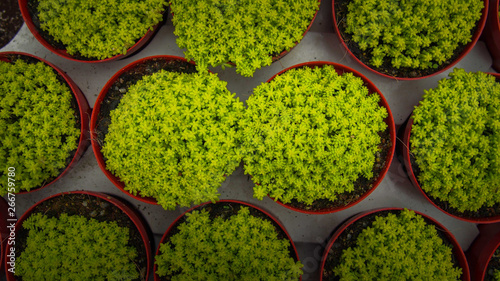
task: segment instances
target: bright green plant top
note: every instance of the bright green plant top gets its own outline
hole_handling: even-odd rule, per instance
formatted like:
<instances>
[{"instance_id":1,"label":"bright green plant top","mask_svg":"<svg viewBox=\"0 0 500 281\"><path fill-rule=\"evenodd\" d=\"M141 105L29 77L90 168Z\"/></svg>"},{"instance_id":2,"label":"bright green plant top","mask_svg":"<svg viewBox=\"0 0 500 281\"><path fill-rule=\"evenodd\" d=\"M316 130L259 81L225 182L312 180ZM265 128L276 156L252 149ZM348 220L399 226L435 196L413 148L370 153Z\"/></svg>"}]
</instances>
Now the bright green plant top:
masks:
<instances>
[{"instance_id":1,"label":"bright green plant top","mask_svg":"<svg viewBox=\"0 0 500 281\"><path fill-rule=\"evenodd\" d=\"M241 133L238 129L237 123L243 115L244 105L227 90L226 83L218 79L217 75L209 73L183 74L165 71L161 71L152 75L146 76L135 85L131 86L120 102L117 108L110 113L111 123L101 151L106 158L107 169L119 177L125 184L125 189L135 195L139 191L141 196L153 196L165 209L174 209L176 205L189 206L191 202L198 204L207 201L216 201L219 195L217 190L227 175L231 174L241 161Z\"/></svg>"},{"instance_id":2,"label":"bright green plant top","mask_svg":"<svg viewBox=\"0 0 500 281\"><path fill-rule=\"evenodd\" d=\"M346 20L346 32L352 35L352 40L357 43L360 49L372 56L370 63L375 67L379 67L386 62L396 68L405 67L419 69L436 68L451 58L459 46L469 43L472 37L471 31L481 17L484 6L483 0L454 1L450 0L351 0L348 6L348 12Z\"/></svg>"},{"instance_id":3,"label":"bright green plant top","mask_svg":"<svg viewBox=\"0 0 500 281\"><path fill-rule=\"evenodd\" d=\"M0 176L0 195L5 195L8 190L7 179L8 167L14 167L16 175L16 192L32 189L44 185L49 180L58 176L62 169L66 167L66 160L77 147L80 131L76 126L75 110L71 108L72 93L66 85L58 81L56 73L51 67L41 62L34 64L29 64L18 58L13 64L0 61L0 137L0 161L1 165Z\"/></svg>"},{"instance_id":4,"label":"bright green plant top","mask_svg":"<svg viewBox=\"0 0 500 281\"><path fill-rule=\"evenodd\" d=\"M171 281L198 280L244 280L251 281L260 280L267 281L298 280L302 273L300 261L295 262L289 252L290 241L286 239L278 239L276 230L270 221L251 216L248 207L241 207L237 214L225 220L220 217L211 220L208 212L204 210L200 212L196 210L187 214L186 222L179 224L179 232L171 237L170 241L160 245L160 254L156 256L157 272L158 276L171 276Z\"/></svg>"},{"instance_id":5,"label":"bright green plant top","mask_svg":"<svg viewBox=\"0 0 500 281\"><path fill-rule=\"evenodd\" d=\"M267 195L288 204L292 199L311 205L315 199L328 199L334 202L337 194L354 191L356 180L362 177L370 180L373 176L372 170L381 139L378 133L384 131L387 126L383 119L389 115L385 108L378 105L380 98L378 94L370 94L362 79L349 72L339 76L333 66L326 65L322 67L292 69L257 87L247 102L248 109L242 122L245 173L250 174L256 184L254 188L254 196L260 200Z\"/></svg>"},{"instance_id":6,"label":"bright green plant top","mask_svg":"<svg viewBox=\"0 0 500 281\"><path fill-rule=\"evenodd\" d=\"M256 69L272 64L272 56L292 48L296 43L301 41L303 35L319 7L319 0L199 0L195 1L187 0L170 0L170 4L173 14L174 34L178 36L177 43L180 48L186 48L185 57L196 61L199 70L205 70L209 66L227 65L228 61L236 64L236 71L244 76L252 76Z\"/></svg>"},{"instance_id":7,"label":"bright green plant top","mask_svg":"<svg viewBox=\"0 0 500 281\"><path fill-rule=\"evenodd\" d=\"M455 69L450 75L450 79L442 79L437 87L426 92L423 99L413 112L414 123L412 127L410 140L412 153L420 170L418 177L420 185L425 192L431 196L448 202L451 207L456 208L460 211L474 211L484 206L491 206L500 202L500 194L498 190L500 186L500 84L495 82L494 76L479 72L475 73L468 73L461 69Z\"/></svg>"},{"instance_id":8,"label":"bright green plant top","mask_svg":"<svg viewBox=\"0 0 500 281\"><path fill-rule=\"evenodd\" d=\"M343 250L340 263L333 271L342 281L353 280L422 280L460 280L462 269L454 266L452 259L452 248L444 244L434 225L427 224L422 216L408 210L403 210L398 215L390 213L385 217L377 216L374 222L360 233L356 240L356 245Z\"/></svg>"},{"instance_id":9,"label":"bright green plant top","mask_svg":"<svg viewBox=\"0 0 500 281\"><path fill-rule=\"evenodd\" d=\"M66 46L66 51L71 55L79 55L89 58L105 59L121 54L125 54L127 49L131 47L155 25L162 20L162 14L167 4L166 0L41 0L37 0L40 24L42 29Z\"/></svg>"},{"instance_id":10,"label":"bright green plant top","mask_svg":"<svg viewBox=\"0 0 500 281\"><path fill-rule=\"evenodd\" d=\"M29 230L26 247L17 260L16 275L21 277L25 280L81 281L94 280L114 280L118 281L139 279L139 273L133 261L137 255L135 248L127 246L129 239L129 230L123 227L119 227L116 222L100 222L94 219L89 219L79 216L70 216L64 213L58 218L50 218L42 214L38 213L29 217L23 224L23 228Z\"/></svg>"}]
</instances>

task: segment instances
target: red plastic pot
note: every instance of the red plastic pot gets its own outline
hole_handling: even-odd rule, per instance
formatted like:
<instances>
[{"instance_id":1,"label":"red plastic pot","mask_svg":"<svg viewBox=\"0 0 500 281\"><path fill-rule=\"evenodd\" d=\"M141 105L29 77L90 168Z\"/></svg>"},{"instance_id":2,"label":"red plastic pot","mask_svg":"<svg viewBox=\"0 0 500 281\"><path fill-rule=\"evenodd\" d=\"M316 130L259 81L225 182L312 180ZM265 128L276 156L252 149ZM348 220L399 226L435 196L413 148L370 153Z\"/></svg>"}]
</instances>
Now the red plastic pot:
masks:
<instances>
[{"instance_id":1,"label":"red plastic pot","mask_svg":"<svg viewBox=\"0 0 500 281\"><path fill-rule=\"evenodd\" d=\"M324 61L319 61L315 62L308 62L295 65L281 71L266 81L269 82L279 75L293 68L308 67L312 68L317 66L332 65L339 75L350 71L355 76L360 77L365 83L365 85L368 89L370 94L378 94L381 98L378 105L385 107L389 115L384 120L388 127L392 144L391 149L387 156L384 168L373 185L373 187L355 201L343 206L330 208L314 211L310 211L297 208L289 204L285 204L279 201L275 201L279 204L289 209L299 212L309 214L326 214L341 211L353 206L360 202L373 192L383 179L387 172L393 159L396 143L396 134L395 125L392 113L388 104L385 98L378 88L367 78L357 71L349 67L336 63Z\"/></svg>"},{"instance_id":2,"label":"red plastic pot","mask_svg":"<svg viewBox=\"0 0 500 281\"><path fill-rule=\"evenodd\" d=\"M71 168L75 166L77 162L84 154L90 143L89 120L91 113L91 109L86 98L77 85L65 72L53 64L43 59L30 54L19 52L4 52L0 54L0 60L9 62L8 55L19 55L32 58L42 62L51 67L63 78L70 88L72 93L76 99L78 106L81 124L80 127L80 135L77 149L71 161L68 165L59 175L59 176L50 182L38 188L30 190L29 192L42 189L51 185L65 175ZM28 193L28 191L21 191L16 194L21 194Z\"/></svg>"},{"instance_id":3,"label":"red plastic pot","mask_svg":"<svg viewBox=\"0 0 500 281\"><path fill-rule=\"evenodd\" d=\"M106 164L101 149L101 145L98 141L97 131L99 113L101 109L101 105L112 85L123 75L137 67L140 64L153 59L163 59L168 61L175 60L179 60L187 62L186 59L175 56L153 56L144 58L131 63L124 67L115 74L113 76L104 86L99 95L94 106L90 123L90 130L92 138L92 147L99 166L104 173L111 182L124 193L140 201L151 204L157 204L156 199L152 197L141 197L140 194L134 195L125 190L125 185L121 180L108 170L106 168ZM191 64L195 65L192 61Z\"/></svg>"},{"instance_id":4,"label":"red plastic pot","mask_svg":"<svg viewBox=\"0 0 500 281\"><path fill-rule=\"evenodd\" d=\"M175 228L178 221L182 218L188 213L192 212L192 211L201 207L209 204L228 203L234 203L244 205L257 210L264 214L276 224L280 227L281 230L285 233L287 238L290 242L290 244L293 250L296 260L300 260L298 255L297 250L293 241L283 225L275 218L271 214L257 206L242 201L234 200L221 200L216 203L207 202L191 208L178 217L169 227L163 235L156 252L157 257L160 253L160 247L161 245L169 235L170 232ZM155 263L154 268L154 281L161 281L160 277L156 273L157 269L157 265ZM302 280L302 275L299 279Z\"/></svg>"},{"instance_id":5,"label":"red plastic pot","mask_svg":"<svg viewBox=\"0 0 500 281\"><path fill-rule=\"evenodd\" d=\"M0 276L1 276L5 273L4 268L3 257L6 251L7 247L8 239L10 232L7 226L9 222L10 224L10 220L15 220L15 214L16 213L12 212L14 215L13 217L9 216L9 207L7 201L2 197L0 197L0 253Z\"/></svg>"},{"instance_id":6,"label":"red plastic pot","mask_svg":"<svg viewBox=\"0 0 500 281\"><path fill-rule=\"evenodd\" d=\"M36 206L55 197L73 194L82 194L99 198L106 201L112 205L118 208L126 214L133 223L140 233L147 256L147 271L145 275L145 280L148 280L149 275L152 262L152 237L148 233L147 224L141 217L138 212L123 202L123 201L109 195L103 193L87 191L73 191L69 192L64 192L53 195L38 202L27 210L16 223L15 232L19 233L23 223L33 212ZM13 273L6 271L7 281L15 281L16 278ZM6 252L4 255L5 260L4 265L7 271L10 268L7 262Z\"/></svg>"},{"instance_id":7,"label":"red plastic pot","mask_svg":"<svg viewBox=\"0 0 500 281\"><path fill-rule=\"evenodd\" d=\"M484 281L487 274L488 265L493 255L497 249L500 245L500 224L498 223L496 224L481 225L477 228L479 228L480 233L473 242L466 253L471 272L471 276L473 281Z\"/></svg>"},{"instance_id":8,"label":"red plastic pot","mask_svg":"<svg viewBox=\"0 0 500 281\"><path fill-rule=\"evenodd\" d=\"M489 9L488 18L484 30L484 38L486 42L487 47L493 59L492 66L496 71L500 72L500 31L499 8L499 0L489 0Z\"/></svg>"},{"instance_id":9,"label":"red plastic pot","mask_svg":"<svg viewBox=\"0 0 500 281\"><path fill-rule=\"evenodd\" d=\"M125 55L122 54L116 55L110 58L99 60L90 60L78 59L67 53L65 49L59 49L53 46L44 39L34 24L31 16L28 9L28 1L35 1L33 0L18 0L21 13L27 26L36 39L45 47L52 52L60 56L73 61L89 63L98 63L117 60L130 56L142 49L154 36L161 26L162 22L159 23L152 28L148 30L144 36L135 43L132 47L128 48Z\"/></svg>"},{"instance_id":10,"label":"red plastic pot","mask_svg":"<svg viewBox=\"0 0 500 281\"><path fill-rule=\"evenodd\" d=\"M347 51L351 56L356 61L365 68L372 72L385 77L400 80L414 80L426 78L436 75L445 71L449 69L457 63L467 55L471 50L474 46L481 35L483 29L485 25L488 12L488 0L484 0L484 7L482 13L481 19L477 22L477 29L473 35L470 42L468 43L458 57L447 66L431 74L419 77L397 77L388 75L380 72L367 65L354 55L354 53L349 49L342 36L338 27L339 24L336 17L335 8L335 0L332 0L333 24L337 35L342 45Z\"/></svg>"},{"instance_id":11,"label":"red plastic pot","mask_svg":"<svg viewBox=\"0 0 500 281\"><path fill-rule=\"evenodd\" d=\"M398 153L403 155L403 164L405 167L409 178L414 187L418 189L431 204L445 213L457 219L473 223L491 223L500 222L500 215L495 216L491 217L479 218L471 218L459 216L450 213L443 209L434 202L422 189L418 181L411 163L411 159L413 159L413 155L411 155L410 150L410 146L411 130L413 123L413 119L410 115L408 123L399 129L403 131L402 146L398 145ZM488 73L498 78L500 78L500 74Z\"/></svg>"},{"instance_id":12,"label":"red plastic pot","mask_svg":"<svg viewBox=\"0 0 500 281\"><path fill-rule=\"evenodd\" d=\"M413 211L417 214L421 215L428 221L435 225L436 229L441 232L448 240L452 244L453 248L452 250L454 255L463 271L462 278L463 281L469 281L470 279L469 267L464 253L458 242L457 242L452 233L447 230L444 226L437 221L431 217L417 211ZM353 216L339 226L328 243L323 254L321 263L320 272L320 281L323 281L323 276L325 264L330 250L342 232L358 220L366 216L376 213L384 211L400 211L404 208L382 208L363 212Z\"/></svg>"}]
</instances>

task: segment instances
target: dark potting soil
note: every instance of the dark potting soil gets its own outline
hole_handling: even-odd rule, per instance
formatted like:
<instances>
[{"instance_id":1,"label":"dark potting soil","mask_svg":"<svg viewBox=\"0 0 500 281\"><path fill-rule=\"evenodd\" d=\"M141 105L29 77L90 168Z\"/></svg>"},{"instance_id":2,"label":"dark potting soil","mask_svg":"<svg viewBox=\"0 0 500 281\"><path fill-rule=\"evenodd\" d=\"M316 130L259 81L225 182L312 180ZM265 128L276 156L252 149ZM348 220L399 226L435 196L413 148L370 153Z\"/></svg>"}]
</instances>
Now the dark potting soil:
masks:
<instances>
[{"instance_id":1,"label":"dark potting soil","mask_svg":"<svg viewBox=\"0 0 500 281\"><path fill-rule=\"evenodd\" d=\"M343 207L357 200L372 188L375 182L384 168L387 162L387 158L392 146L391 136L388 128L383 132L379 133L381 140L379 147L380 151L376 155L376 160L372 170L374 175L371 180L362 176L355 182L355 190L349 193L337 194L337 198L333 201L326 199L315 200L312 205L308 205L302 202L300 202L294 199L286 205L299 209L309 211L328 211L329 209Z\"/></svg>"},{"instance_id":2,"label":"dark potting soil","mask_svg":"<svg viewBox=\"0 0 500 281\"><path fill-rule=\"evenodd\" d=\"M487 266L485 273L484 280L482 281L496 281L495 277L494 279L494 274L495 272L500 270L500 248L497 248L490 260Z\"/></svg>"},{"instance_id":3,"label":"dark potting soil","mask_svg":"<svg viewBox=\"0 0 500 281\"><path fill-rule=\"evenodd\" d=\"M132 69L122 74L110 87L100 106L100 110L98 115L95 133L96 133L98 144L102 147L111 122L110 113L112 110L116 109L122 97L127 93L130 86L134 85L146 75L150 75L159 71L162 70L181 73L192 73L196 72L196 68L194 64L181 60L168 60L164 58L155 58L136 65L133 69Z\"/></svg>"},{"instance_id":4,"label":"dark potting soil","mask_svg":"<svg viewBox=\"0 0 500 281\"><path fill-rule=\"evenodd\" d=\"M233 202L219 202L217 203L207 204L194 209L198 211L205 210L209 213L210 220L220 217L225 220L229 219L232 215L237 215L241 207L248 206L251 215L258 218L271 222L275 229L278 235L277 236L278 239L284 239L288 240L288 237L281 227L273 220L264 213L259 210L246 205L241 204ZM172 226L168 234L165 238L161 243L164 244L170 241L171 237L180 232L179 231L178 228L180 224L186 221L187 217L184 215ZM298 261L298 258L292 245L292 241L290 241L290 245L288 249L291 257L296 261ZM171 277L169 276L159 277L159 280L164 281L170 281Z\"/></svg>"},{"instance_id":5,"label":"dark potting soil","mask_svg":"<svg viewBox=\"0 0 500 281\"><path fill-rule=\"evenodd\" d=\"M81 131L81 117L79 108L77 100L74 93L72 91L70 86L64 78L55 70L51 67L52 71L56 74L57 80L61 83L67 86L67 87L71 92L71 102L70 106L74 112L74 116L76 121L75 128ZM41 188L55 179L63 172L73 159L77 151L80 137L76 141L77 148L70 152L69 156L66 158L66 162L65 167L60 169L58 175L54 177L52 177L47 180L39 187L30 190L35 190ZM10 62L14 64L16 60L20 59L29 64L35 64L42 61L29 56L20 55L16 54L9 54L4 57ZM63 144L66 140L63 135L62 140ZM14 122L18 120L13 120Z\"/></svg>"},{"instance_id":6,"label":"dark potting soil","mask_svg":"<svg viewBox=\"0 0 500 281\"><path fill-rule=\"evenodd\" d=\"M1 48L8 44L15 36L21 27L23 23L23 19L21 14L17 0L2 0L0 3L0 48Z\"/></svg>"},{"instance_id":7,"label":"dark potting soil","mask_svg":"<svg viewBox=\"0 0 500 281\"><path fill-rule=\"evenodd\" d=\"M71 216L76 215L85 217L88 219L94 219L101 222L114 221L121 227L129 228L129 241L127 245L136 249L138 255L134 262L140 270L140 278L134 281L145 281L145 275L148 267L146 249L140 233L131 219L120 209L114 205L100 198L86 194L73 194L69 193L45 201L34 208L32 214L41 213L51 218L59 218L63 212ZM16 236L16 255L18 258L25 249L29 231L21 227ZM16 276L16 281L22 281L22 277Z\"/></svg>"},{"instance_id":8,"label":"dark potting soil","mask_svg":"<svg viewBox=\"0 0 500 281\"><path fill-rule=\"evenodd\" d=\"M445 201L438 198L432 196L425 191L421 188L424 193L438 206L442 209L449 213L458 217L469 219L479 219L493 217L500 215L500 203L495 204L489 208L485 206L476 211L466 211L462 212L455 208L449 205L449 203ZM414 154L410 153L410 160L414 175L418 182L419 175L421 170L415 160ZM411 142L410 144L410 151L412 151Z\"/></svg>"},{"instance_id":9,"label":"dark potting soil","mask_svg":"<svg viewBox=\"0 0 500 281\"><path fill-rule=\"evenodd\" d=\"M383 64L379 67L373 66L370 62L372 57L369 52L371 48L365 51L361 50L358 44L352 40L352 35L346 32L347 25L345 19L347 18L348 10L348 5L352 0L334 0L334 8L335 16L340 34L348 48L355 56L357 58L366 65L375 70L386 75L401 78L417 78L433 74L445 68L456 60L460 56L467 46L467 45L460 44L455 51L453 56L444 62L436 68L420 69L401 67L398 69L392 66L391 61L388 57L385 58ZM479 28L477 24L471 31L471 38Z\"/></svg>"},{"instance_id":10,"label":"dark potting soil","mask_svg":"<svg viewBox=\"0 0 500 281\"><path fill-rule=\"evenodd\" d=\"M338 281L341 279L334 274L333 270L340 264L342 252L350 247L355 247L357 238L366 227L370 226L377 216L385 217L390 213L399 214L400 211L394 210L388 210L386 211L378 212L366 216L354 222L341 233L331 247L325 262L323 273L323 280L328 281ZM453 248L453 245L446 236L446 232L436 226L437 232L444 244L452 248ZM460 267L457 257L453 254L452 257L452 261L455 267ZM433 224L433 222L424 217L427 224Z\"/></svg>"}]
</instances>

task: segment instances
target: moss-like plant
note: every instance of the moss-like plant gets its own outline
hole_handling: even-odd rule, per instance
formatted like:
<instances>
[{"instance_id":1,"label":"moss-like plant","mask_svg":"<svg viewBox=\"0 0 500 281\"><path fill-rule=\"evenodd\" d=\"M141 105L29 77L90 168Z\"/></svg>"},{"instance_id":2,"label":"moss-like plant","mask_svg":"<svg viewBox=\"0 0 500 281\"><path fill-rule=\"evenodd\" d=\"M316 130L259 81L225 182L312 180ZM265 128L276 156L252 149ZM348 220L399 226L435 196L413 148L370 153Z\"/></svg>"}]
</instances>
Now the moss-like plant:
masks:
<instances>
[{"instance_id":1,"label":"moss-like plant","mask_svg":"<svg viewBox=\"0 0 500 281\"><path fill-rule=\"evenodd\" d=\"M145 35L147 31L162 20L162 14L167 4L166 0L108 0L104 1L72 0L35 0L37 4L41 29L45 31L57 41L63 43L69 55L79 55L91 59L105 59L120 54L125 54L128 48L132 47L136 41Z\"/></svg>"},{"instance_id":2,"label":"moss-like plant","mask_svg":"<svg viewBox=\"0 0 500 281\"><path fill-rule=\"evenodd\" d=\"M247 207L241 207L237 214L225 219L218 217L211 219L209 214L205 209L200 212L196 210L187 214L186 222L181 223L178 227L179 232L170 237L170 241L160 245L160 253L156 258L155 262L158 268L156 273L160 276L170 276L172 281L189 280L270 280L298 280L302 273L300 261L295 262L289 253L290 240L278 238L275 228L271 222L251 215Z\"/></svg>"},{"instance_id":3,"label":"moss-like plant","mask_svg":"<svg viewBox=\"0 0 500 281\"><path fill-rule=\"evenodd\" d=\"M140 196L153 196L165 209L174 209L176 205L189 206L191 202L198 204L207 201L215 201L219 198L217 190L227 175L231 174L241 161L241 133L238 129L237 123L243 115L244 105L227 90L226 83L218 79L215 74L207 73L190 74L162 71L146 76L131 87L121 100L117 108L110 113L111 123L101 151L106 158L106 167L125 183L125 189L133 194L140 192Z\"/></svg>"},{"instance_id":4,"label":"moss-like plant","mask_svg":"<svg viewBox=\"0 0 500 281\"><path fill-rule=\"evenodd\" d=\"M481 72L469 73L462 69L455 69L450 75L450 79L442 79L437 87L426 91L423 99L413 112L413 123L410 139L411 149L419 169L418 178L421 188L431 196L447 202L452 207L462 212L467 210L474 211L484 206L491 206L500 202L500 194L498 190L500 186L500 84L496 82L493 76Z\"/></svg>"},{"instance_id":5,"label":"moss-like plant","mask_svg":"<svg viewBox=\"0 0 500 281\"><path fill-rule=\"evenodd\" d=\"M196 61L199 70L205 70L209 66L227 65L228 61L236 64L236 71L244 76L252 76L256 69L271 64L273 56L291 48L301 39L319 7L319 0L239 0L218 0L214 1L204 0L193 1L187 0L170 0L170 4L173 14L174 33L178 36L177 43L180 48L187 48L185 54L186 58Z\"/></svg>"},{"instance_id":6,"label":"moss-like plant","mask_svg":"<svg viewBox=\"0 0 500 281\"><path fill-rule=\"evenodd\" d=\"M384 118L388 116L387 110L378 104L381 97L377 94L370 94L362 79L350 73L338 75L333 66L326 65L322 67L292 69L257 87L247 102L248 109L242 122L245 173L250 174L256 184L254 188L254 196L260 200L267 195L288 204L293 199L311 205L314 200L321 199L335 200L338 194L354 191L358 178L372 179L373 175L373 168L381 140L379 133L387 128Z\"/></svg>"},{"instance_id":7,"label":"moss-like plant","mask_svg":"<svg viewBox=\"0 0 500 281\"><path fill-rule=\"evenodd\" d=\"M404 210L397 214L390 213L385 217L377 216L371 225L362 230L356 239L355 245L342 251L340 264L334 269L334 273L343 281L352 280L460 280L462 269L453 265L452 248L444 244L437 231L435 226L426 223L423 217L408 210Z\"/></svg>"},{"instance_id":8,"label":"moss-like plant","mask_svg":"<svg viewBox=\"0 0 500 281\"><path fill-rule=\"evenodd\" d=\"M379 67L385 64L399 69L401 67L417 69L436 68L452 57L459 46L469 43L472 37L471 32L481 17L484 6L483 0L458 1L446 0L404 0L400 1L390 0L351 0L348 5L348 11L346 19L346 33L350 34L361 50L371 56L370 64L375 67Z\"/></svg>"},{"instance_id":9,"label":"moss-like plant","mask_svg":"<svg viewBox=\"0 0 500 281\"><path fill-rule=\"evenodd\" d=\"M136 249L127 245L129 240L129 232L127 228L119 227L116 222L100 222L94 219L89 219L79 216L70 216L64 213L58 218L45 216L39 213L32 215L24 222L22 227L29 230L25 249L17 260L16 275L26 280L82 281L93 280L133 280L139 278L139 273L133 261L137 255Z\"/></svg>"},{"instance_id":10,"label":"moss-like plant","mask_svg":"<svg viewBox=\"0 0 500 281\"><path fill-rule=\"evenodd\" d=\"M66 160L77 147L80 131L76 126L75 110L71 106L73 96L67 85L59 81L54 70L43 62L28 63L21 58L11 63L0 61L0 114L0 162L2 167L0 171L0 195L6 194L8 189L7 182L8 166L16 168L16 191L30 190L41 186L50 180L58 176L67 164Z\"/></svg>"}]
</instances>

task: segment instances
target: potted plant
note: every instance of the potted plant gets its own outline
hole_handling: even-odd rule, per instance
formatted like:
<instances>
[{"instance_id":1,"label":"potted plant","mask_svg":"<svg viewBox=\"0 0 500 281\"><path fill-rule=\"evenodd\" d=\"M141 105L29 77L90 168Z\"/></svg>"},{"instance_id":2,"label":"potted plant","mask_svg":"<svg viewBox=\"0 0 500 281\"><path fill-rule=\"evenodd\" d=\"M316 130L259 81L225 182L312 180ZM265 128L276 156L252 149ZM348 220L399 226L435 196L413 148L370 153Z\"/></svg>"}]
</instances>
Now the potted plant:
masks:
<instances>
[{"instance_id":1,"label":"potted plant","mask_svg":"<svg viewBox=\"0 0 500 281\"><path fill-rule=\"evenodd\" d=\"M177 205L184 206L218 199L218 189L227 175L231 174L241 161L240 143L242 137L237 125L243 114L244 106L226 87L226 82L220 81L214 73L195 73L194 65L179 57L158 56L143 59L128 65L109 80L97 99L91 122L93 145L100 167L118 187L139 199L143 197L152 197L143 201L150 203L156 202L167 209L174 209Z\"/></svg>"},{"instance_id":2,"label":"potted plant","mask_svg":"<svg viewBox=\"0 0 500 281\"><path fill-rule=\"evenodd\" d=\"M437 221L426 215L412 210L392 208L385 208L361 213L350 218L337 229L328 243L322 258L320 274L320 281L326 280L470 280L468 265L461 247L450 232Z\"/></svg>"},{"instance_id":3,"label":"potted plant","mask_svg":"<svg viewBox=\"0 0 500 281\"><path fill-rule=\"evenodd\" d=\"M484 281L496 280L500 280L500 226L499 222L494 224L482 224L478 226L479 234L468 249L466 253L471 272L472 280Z\"/></svg>"},{"instance_id":4,"label":"potted plant","mask_svg":"<svg viewBox=\"0 0 500 281\"><path fill-rule=\"evenodd\" d=\"M484 223L500 221L500 194L498 190L500 179L500 108L500 86L493 75L480 72L469 73L462 69L456 69L450 74L450 78L439 81L438 86L425 92L423 99L413 112L405 128L401 129L404 133L402 152L405 166L411 181L433 205L456 218L471 222Z\"/></svg>"},{"instance_id":5,"label":"potted plant","mask_svg":"<svg viewBox=\"0 0 500 281\"><path fill-rule=\"evenodd\" d=\"M0 2L0 48L2 48L10 42L15 36L21 27L23 23L22 15L21 15L17 1L18 0L5 0Z\"/></svg>"},{"instance_id":6,"label":"potted plant","mask_svg":"<svg viewBox=\"0 0 500 281\"><path fill-rule=\"evenodd\" d=\"M301 40L311 25L319 8L320 0L290 1L281 0L277 1L214 1L201 0L196 2L184 0L170 0L170 7L173 14L174 33L177 37L177 43L180 48L186 48L185 55L187 59L196 61L198 70L205 70L210 66L230 66L229 62L236 65L236 71L244 76L252 76L256 69L266 66L283 56Z\"/></svg>"},{"instance_id":7,"label":"potted plant","mask_svg":"<svg viewBox=\"0 0 500 281\"><path fill-rule=\"evenodd\" d=\"M82 62L100 62L119 59L136 52L148 42L158 28L166 8L166 0L128 1L87 1L83 0L69 1L37 0L19 0L19 4L25 23L38 41L52 52L69 59Z\"/></svg>"},{"instance_id":8,"label":"potted plant","mask_svg":"<svg viewBox=\"0 0 500 281\"><path fill-rule=\"evenodd\" d=\"M10 52L12 53L0 53L0 70L2 74L0 78L0 137L2 141L0 145L0 162L2 166L0 173L0 194L5 195L8 191L8 174L11 169L15 170L16 175L14 184L16 193L21 193L48 186L64 175L80 158L84 153L89 144L88 124L90 109L85 97L73 81L62 71L52 64L37 57L23 53Z\"/></svg>"},{"instance_id":9,"label":"potted plant","mask_svg":"<svg viewBox=\"0 0 500 281\"><path fill-rule=\"evenodd\" d=\"M451 67L470 51L480 36L485 23L488 5L487 0L479 0L465 1L458 3L450 0L428 1L413 1L371 0L367 1L355 0L337 0L332 2L335 29L343 45L358 62L368 69L374 72L390 78L403 79L418 79L439 73Z\"/></svg>"},{"instance_id":10,"label":"potted plant","mask_svg":"<svg viewBox=\"0 0 500 281\"><path fill-rule=\"evenodd\" d=\"M394 122L388 105L381 93L367 78L350 68L330 62L312 62L296 65L284 70L255 89L253 94L247 101L248 108L242 121L243 135L243 157L245 173L250 175L255 183L254 190L254 197L261 199L267 195L295 210L310 213L326 213L342 210L357 203L370 194L381 181L391 163L395 144Z\"/></svg>"},{"instance_id":11,"label":"potted plant","mask_svg":"<svg viewBox=\"0 0 500 281\"><path fill-rule=\"evenodd\" d=\"M155 281L170 280L301 280L302 268L293 242L282 225L268 213L255 206L243 202L231 200L222 200L215 204L203 204L188 211L171 224L162 238L156 254L155 263Z\"/></svg>"},{"instance_id":12,"label":"potted plant","mask_svg":"<svg viewBox=\"0 0 500 281\"><path fill-rule=\"evenodd\" d=\"M489 9L487 21L484 30L483 36L486 43L488 49L491 55L493 60L492 67L498 72L500 72L500 23L499 16L500 18L499 7L499 0L489 0Z\"/></svg>"}]
</instances>

